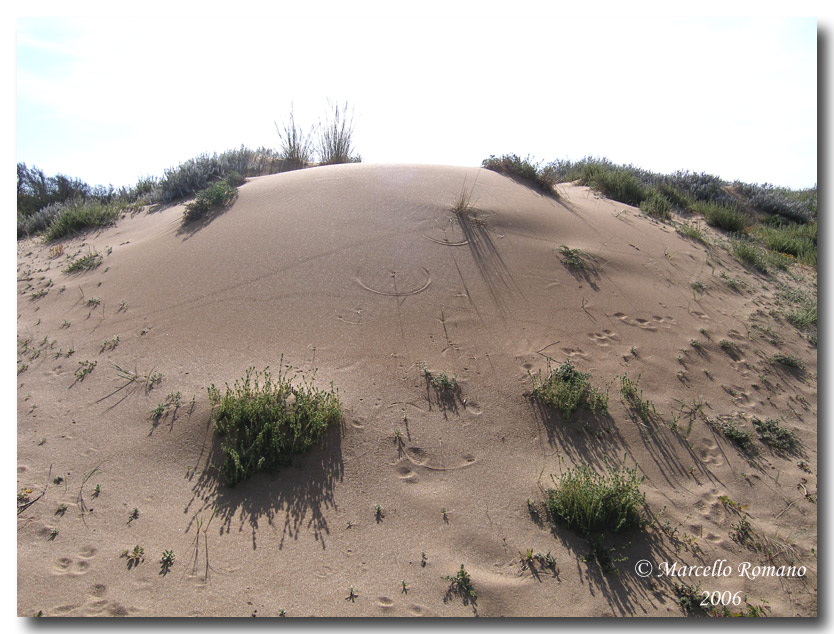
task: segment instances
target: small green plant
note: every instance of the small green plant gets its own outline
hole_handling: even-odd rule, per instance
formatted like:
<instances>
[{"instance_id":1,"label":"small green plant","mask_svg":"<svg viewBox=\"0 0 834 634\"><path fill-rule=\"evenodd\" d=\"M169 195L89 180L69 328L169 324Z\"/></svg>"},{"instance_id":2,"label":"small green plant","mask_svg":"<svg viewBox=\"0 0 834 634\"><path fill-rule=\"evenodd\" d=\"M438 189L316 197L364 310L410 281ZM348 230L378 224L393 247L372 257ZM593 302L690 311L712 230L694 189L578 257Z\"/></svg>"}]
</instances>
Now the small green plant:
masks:
<instances>
[{"instance_id":1,"label":"small green plant","mask_svg":"<svg viewBox=\"0 0 834 634\"><path fill-rule=\"evenodd\" d=\"M771 363L777 363L782 365L800 370L804 370L805 368L804 364L798 357L781 353L776 353L771 359Z\"/></svg>"},{"instance_id":2,"label":"small green plant","mask_svg":"<svg viewBox=\"0 0 834 634\"><path fill-rule=\"evenodd\" d=\"M93 491L93 497L98 497L101 493L101 486L100 484L96 484Z\"/></svg>"},{"instance_id":3,"label":"small green plant","mask_svg":"<svg viewBox=\"0 0 834 634\"><path fill-rule=\"evenodd\" d=\"M384 508L379 504L374 505L374 516L377 522L381 522L384 517Z\"/></svg>"},{"instance_id":4,"label":"small green plant","mask_svg":"<svg viewBox=\"0 0 834 634\"><path fill-rule=\"evenodd\" d=\"M752 538L752 528L748 518L743 516L736 523L731 525L730 537L734 541L742 545Z\"/></svg>"},{"instance_id":5,"label":"small green plant","mask_svg":"<svg viewBox=\"0 0 834 634\"><path fill-rule=\"evenodd\" d=\"M225 180L221 180L198 192L194 200L186 205L183 214L183 224L185 224L205 216L213 210L229 206L237 198L237 188Z\"/></svg>"},{"instance_id":6,"label":"small green plant","mask_svg":"<svg viewBox=\"0 0 834 634\"><path fill-rule=\"evenodd\" d=\"M700 225L700 224L681 223L675 226L676 232L683 236L683 237L691 239L701 243L706 244L706 238Z\"/></svg>"},{"instance_id":7,"label":"small green plant","mask_svg":"<svg viewBox=\"0 0 834 634\"><path fill-rule=\"evenodd\" d=\"M607 474L598 474L587 464L580 464L562 473L555 487L546 490L546 504L551 518L563 523L581 535L607 530L617 532L643 525L641 509L645 504L645 495L639 489L644 477L638 475L636 468L616 467L609 465Z\"/></svg>"},{"instance_id":8,"label":"small green plant","mask_svg":"<svg viewBox=\"0 0 834 634\"><path fill-rule=\"evenodd\" d=\"M160 562L163 574L167 572L174 563L175 557L173 550L164 550Z\"/></svg>"},{"instance_id":9,"label":"small green plant","mask_svg":"<svg viewBox=\"0 0 834 634\"><path fill-rule=\"evenodd\" d=\"M101 347L100 353L106 350L114 350L118 346L120 339L119 335L116 335L113 339L105 339Z\"/></svg>"},{"instance_id":10,"label":"small green plant","mask_svg":"<svg viewBox=\"0 0 834 634\"><path fill-rule=\"evenodd\" d=\"M64 269L64 273L69 274L73 274L97 268L102 262L102 255L96 252L91 251L83 256L74 260L68 267Z\"/></svg>"},{"instance_id":11,"label":"small green plant","mask_svg":"<svg viewBox=\"0 0 834 634\"><path fill-rule=\"evenodd\" d=\"M60 475L53 478L53 484L58 485L62 484L64 482L64 478Z\"/></svg>"},{"instance_id":12,"label":"small green plant","mask_svg":"<svg viewBox=\"0 0 834 634\"><path fill-rule=\"evenodd\" d=\"M52 528L49 532L49 540L53 540L58 536L59 532L60 531L56 528Z\"/></svg>"},{"instance_id":13,"label":"small green plant","mask_svg":"<svg viewBox=\"0 0 834 634\"><path fill-rule=\"evenodd\" d=\"M690 284L691 288L697 292L703 293L706 289L706 285L702 282L698 281L695 281Z\"/></svg>"},{"instance_id":14,"label":"small green plant","mask_svg":"<svg viewBox=\"0 0 834 634\"><path fill-rule=\"evenodd\" d=\"M703 609L701 608L702 594L700 581L695 587L685 583L679 584L675 582L672 586L677 597L677 603L686 614L703 614Z\"/></svg>"},{"instance_id":15,"label":"small green plant","mask_svg":"<svg viewBox=\"0 0 834 634\"><path fill-rule=\"evenodd\" d=\"M590 383L590 374L579 372L568 359L553 371L548 358L547 367L547 376L543 378L540 370L536 375L530 374L533 388L531 393L532 397L547 406L559 410L567 419L580 407L585 406L594 413L598 412L603 416L608 413L608 390L603 391Z\"/></svg>"},{"instance_id":16,"label":"small green plant","mask_svg":"<svg viewBox=\"0 0 834 634\"><path fill-rule=\"evenodd\" d=\"M408 592L408 584L405 580L401 580L401 593L407 594Z\"/></svg>"},{"instance_id":17,"label":"small green plant","mask_svg":"<svg viewBox=\"0 0 834 634\"><path fill-rule=\"evenodd\" d=\"M96 361L79 361L79 366L75 371L75 376L78 381L83 381L85 377L91 373L95 367L97 363Z\"/></svg>"},{"instance_id":18,"label":"small green plant","mask_svg":"<svg viewBox=\"0 0 834 634\"><path fill-rule=\"evenodd\" d=\"M353 586L348 587L348 596L344 599L354 602L357 597L360 596L356 592Z\"/></svg>"},{"instance_id":19,"label":"small green plant","mask_svg":"<svg viewBox=\"0 0 834 634\"><path fill-rule=\"evenodd\" d=\"M730 241L732 251L736 258L743 263L762 273L768 273L769 269L768 264L768 259L765 250L749 239L741 238L732 238Z\"/></svg>"},{"instance_id":20,"label":"small green plant","mask_svg":"<svg viewBox=\"0 0 834 634\"><path fill-rule=\"evenodd\" d=\"M465 569L463 563L460 568L454 576L443 576L442 579L450 582L450 593L463 595L464 597L473 600L477 600L477 594L472 584L470 575Z\"/></svg>"},{"instance_id":21,"label":"small green plant","mask_svg":"<svg viewBox=\"0 0 834 634\"><path fill-rule=\"evenodd\" d=\"M271 471L287 463L292 455L307 451L321 438L327 428L338 423L342 417L342 405L332 386L329 391L319 390L306 380L298 387L280 370L275 380L267 367L262 375L250 367L243 379L235 382L234 387L226 386L225 396L213 385L208 388L215 430L222 439L221 446L224 456L221 472L229 485L233 486L258 471Z\"/></svg>"},{"instance_id":22,"label":"small green plant","mask_svg":"<svg viewBox=\"0 0 834 634\"><path fill-rule=\"evenodd\" d=\"M625 374L621 378L621 383L620 392L624 399L627 405L634 409L642 421L647 424L651 423L657 416L656 408L651 400L647 399L643 399L643 391L639 388L640 374L635 381L631 379Z\"/></svg>"},{"instance_id":23,"label":"small green plant","mask_svg":"<svg viewBox=\"0 0 834 634\"><path fill-rule=\"evenodd\" d=\"M703 345L700 341L695 339L691 339L690 342L690 346L700 351L702 349Z\"/></svg>"},{"instance_id":24,"label":"small green plant","mask_svg":"<svg viewBox=\"0 0 834 634\"><path fill-rule=\"evenodd\" d=\"M797 447L799 441L795 432L786 428L779 426L779 419L766 419L764 422L757 418L753 418L753 426L764 443L778 451L789 452L794 451Z\"/></svg>"},{"instance_id":25,"label":"small green plant","mask_svg":"<svg viewBox=\"0 0 834 634\"><path fill-rule=\"evenodd\" d=\"M565 266L576 269L593 269L593 257L578 248L572 249L565 245L560 245L558 251L563 256L562 261Z\"/></svg>"},{"instance_id":26,"label":"small green plant","mask_svg":"<svg viewBox=\"0 0 834 634\"><path fill-rule=\"evenodd\" d=\"M68 506L67 505L62 503L57 508L55 512L55 515L59 515L63 516L66 512L68 508Z\"/></svg>"},{"instance_id":27,"label":"small green plant","mask_svg":"<svg viewBox=\"0 0 834 634\"><path fill-rule=\"evenodd\" d=\"M129 515L128 522L126 523L130 524L133 521L139 518L139 512L138 508L133 508Z\"/></svg>"},{"instance_id":28,"label":"small green plant","mask_svg":"<svg viewBox=\"0 0 834 634\"><path fill-rule=\"evenodd\" d=\"M751 451L754 449L753 444L753 438L751 432L742 428L736 420L722 421L718 426L719 430L730 440L740 448L746 451Z\"/></svg>"},{"instance_id":29,"label":"small green plant","mask_svg":"<svg viewBox=\"0 0 834 634\"><path fill-rule=\"evenodd\" d=\"M132 551L124 550L121 554L122 557L127 559L127 567L130 569L137 566L144 561L144 548L138 545L136 545Z\"/></svg>"}]
</instances>

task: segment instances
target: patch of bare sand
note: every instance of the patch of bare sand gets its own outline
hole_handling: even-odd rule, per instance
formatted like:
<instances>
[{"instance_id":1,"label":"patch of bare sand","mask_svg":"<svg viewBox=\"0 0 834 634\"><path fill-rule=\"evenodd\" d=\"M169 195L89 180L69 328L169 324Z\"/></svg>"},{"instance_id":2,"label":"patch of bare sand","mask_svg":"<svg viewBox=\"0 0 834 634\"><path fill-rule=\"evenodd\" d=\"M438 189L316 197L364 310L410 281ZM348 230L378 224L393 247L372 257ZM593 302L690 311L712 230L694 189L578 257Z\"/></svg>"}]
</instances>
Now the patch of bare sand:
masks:
<instances>
[{"instance_id":1,"label":"patch of bare sand","mask_svg":"<svg viewBox=\"0 0 834 634\"><path fill-rule=\"evenodd\" d=\"M744 270L725 250L683 238L671 228L578 186L560 186L558 201L486 170L447 167L345 165L250 179L231 208L203 224L181 227L182 206L135 215L102 232L63 242L65 256L50 257L49 246L32 239L18 243L18 489L42 490L49 478L64 478L18 516L18 611L20 615L243 616L421 616L516 616L681 615L670 578L640 578L633 569L637 561L792 563L808 567L806 579L703 579L703 590L742 591L748 602L779 616L816 615L816 506L805 496L816 494L816 350L778 314L778 280ZM247 367L277 366L283 361L308 373L317 367L316 383L336 385L346 410L343 424L318 448L275 475L260 475L230 490L218 480L219 446L210 427L206 386L240 379ZM624 456L638 465L655 525L609 541L624 560L614 576L585 558L590 546L569 530L536 525L525 500L541 498L550 475L581 461L597 467ZM545 369L547 356L557 364L569 358L598 384L610 384L610 417L601 420L543 412L529 401L530 373ZM757 456L741 451L715 428L724 416L739 419L752 434L751 417L780 418L802 439L800 454L778 455L756 439ZM618 376L637 378L658 419L646 425L620 398ZM441 400L422 375L422 363L431 371L458 376L458 396ZM79 275L63 274L69 256L89 248L103 254L102 266ZM455 574L462 563L471 575L478 601L466 604L441 577ZM529 548L556 556L556 569L523 568L519 556ZM148 391L140 380L124 388L114 363L145 378L158 371L163 379ZM561 244L589 255L585 269L567 267L557 250ZM183 405L153 424L150 410L178 391ZM807 367L800 373L769 362L775 352L796 355ZM473 210L461 217L450 210L463 187L472 188ZM142 545L146 560L130 570L120 552ZM730 536L747 515L755 536L744 544ZM177 558L168 574L160 574L158 559L170 548ZM75 373L87 360L97 365L82 381ZM720 273L745 283L736 292Z\"/></svg>"}]
</instances>

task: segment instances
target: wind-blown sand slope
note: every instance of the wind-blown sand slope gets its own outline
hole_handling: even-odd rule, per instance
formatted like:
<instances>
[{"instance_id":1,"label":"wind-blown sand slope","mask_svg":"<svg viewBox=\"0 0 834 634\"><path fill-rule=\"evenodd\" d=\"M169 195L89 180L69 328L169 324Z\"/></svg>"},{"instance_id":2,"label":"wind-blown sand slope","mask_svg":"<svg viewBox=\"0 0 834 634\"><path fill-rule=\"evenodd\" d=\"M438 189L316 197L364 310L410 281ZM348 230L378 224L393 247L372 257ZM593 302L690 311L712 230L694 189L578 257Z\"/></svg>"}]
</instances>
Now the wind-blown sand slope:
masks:
<instances>
[{"instance_id":1,"label":"wind-blown sand slope","mask_svg":"<svg viewBox=\"0 0 834 634\"><path fill-rule=\"evenodd\" d=\"M703 590L743 591L751 605L769 604L772 615L816 615L816 506L802 493L816 494L816 351L793 327L768 312L775 303L775 282L745 270L724 250L695 242L621 204L601 199L584 187L560 186L558 201L490 171L469 168L359 165L324 167L250 179L232 207L206 222L181 227L181 206L136 215L103 232L63 243L66 255L93 247L104 256L101 267L79 275L65 275L67 257L50 258L49 246L32 240L19 243L18 342L32 340L18 358L28 366L18 375L19 487L41 491L50 473L65 477L18 517L18 614L239 615L451 615L514 616L681 615L669 578L642 579L633 572L636 561L766 563L766 550L732 540L733 525L747 512L757 541L770 547L770 559L809 567L806 579L702 579ZM227 488L218 479L219 447L210 428L206 386L240 379L248 367L276 367L283 362L337 388L346 410L343 426L287 469ZM624 457L640 469L655 526L610 540L625 560L616 576L583 559L589 544L565 528L551 529L532 522L525 500L540 499L551 474L583 461L598 467ZM530 373L545 369L547 356L558 364L568 358L599 385L610 383L610 420L548 415L529 401ZM700 402L709 417L746 415L782 419L802 440L801 454L777 455L756 439L759 455L747 455L690 411ZM623 373L636 380L663 420L648 426L633 417L617 390ZM431 371L458 375L459 398L440 401L423 376L421 362ZM471 575L479 599L470 605L446 592L461 563ZM155 369L165 378L147 394L137 383L123 388L113 363L146 375ZM528 549L555 554L557 571L522 569L519 556ZM183 405L155 426L148 413L170 393L180 391ZM593 256L593 268L567 268L556 250L563 244ZM768 361L777 350L802 358L806 372L791 371ZM473 213L458 218L450 208L463 189L472 189ZM130 571L120 553L139 544L147 560ZM159 575L158 557L171 548L178 558L167 575ZM85 359L98 364L82 382L73 373ZM732 291L719 273L743 280L747 289ZM100 465L81 490L90 512L82 516L79 494L84 476ZM718 346L723 338L735 344L731 355ZM52 280L47 296L31 298ZM359 596L345 601L350 585Z\"/></svg>"}]
</instances>

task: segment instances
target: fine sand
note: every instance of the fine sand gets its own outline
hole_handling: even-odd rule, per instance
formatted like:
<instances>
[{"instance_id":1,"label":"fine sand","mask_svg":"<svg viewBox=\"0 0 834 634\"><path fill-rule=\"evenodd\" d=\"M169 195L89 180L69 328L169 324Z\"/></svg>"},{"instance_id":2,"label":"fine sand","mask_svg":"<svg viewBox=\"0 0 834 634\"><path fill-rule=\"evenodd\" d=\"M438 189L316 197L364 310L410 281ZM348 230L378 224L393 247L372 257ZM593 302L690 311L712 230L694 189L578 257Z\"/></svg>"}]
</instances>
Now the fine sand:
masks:
<instances>
[{"instance_id":1,"label":"fine sand","mask_svg":"<svg viewBox=\"0 0 834 634\"><path fill-rule=\"evenodd\" d=\"M683 616L674 583L739 594L741 605L762 606L769 617L817 614L817 350L779 314L778 284L815 283L816 272L799 267L770 278L742 267L725 249L696 242L628 206L601 198L583 186L563 185L552 198L490 171L470 168L359 164L317 168L249 179L232 207L207 222L181 227L182 205L138 212L106 230L63 241L63 256L34 238L18 242L18 491L30 488L29 500L42 496L18 514L18 615L60 616L416 616ZM344 422L317 447L277 473L258 475L231 489L219 479L220 448L211 425L207 386L235 382L249 367L277 369L282 360L324 389L333 383L345 407ZM526 500L540 501L558 473L583 462L601 471L624 460L642 473L651 526L605 539L619 573L607 573L588 555L589 543L568 529L534 522ZM598 385L610 385L610 417L547 413L530 400L530 372L545 371L548 357L557 365L569 359ZM801 440L797 451L778 454L761 442L750 421L778 419ZM661 562L712 566L718 559L734 569L728 577L656 577ZM647 425L625 404L619 390L622 375L635 379L658 413ZM807 567L803 578L740 576L742 563ZM722 434L718 425L733 418L752 434L754 451L744 451ZM424 378L423 370L457 376L461 391L443 399ZM103 254L101 266L75 276L64 272L71 256L90 250ZM442 577L455 574L463 563L478 597L465 602ZM145 377L157 371L163 379L151 388L119 378L115 364ZM555 568L521 565L527 549L555 556ZM586 269L565 266L560 244L587 253ZM154 422L150 411L178 391L182 402ZM451 209L457 197L471 189L473 210L459 217ZM131 569L121 552L142 545L146 560ZM771 362L777 352L799 358L804 371ZM174 550L175 564L163 575L158 562L164 550ZM644 579L634 571L639 560L653 562L655 574ZM75 372L87 361L97 364L81 381ZM745 518L751 528L743 540L736 530Z\"/></svg>"}]
</instances>

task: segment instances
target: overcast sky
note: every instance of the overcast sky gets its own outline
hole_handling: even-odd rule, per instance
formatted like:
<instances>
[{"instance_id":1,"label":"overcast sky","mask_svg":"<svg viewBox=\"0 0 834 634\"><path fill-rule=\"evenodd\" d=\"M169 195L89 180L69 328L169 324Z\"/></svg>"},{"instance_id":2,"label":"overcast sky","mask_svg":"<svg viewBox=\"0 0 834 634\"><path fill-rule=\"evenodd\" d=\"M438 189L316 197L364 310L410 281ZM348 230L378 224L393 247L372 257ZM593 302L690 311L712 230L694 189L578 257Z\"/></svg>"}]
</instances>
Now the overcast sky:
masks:
<instances>
[{"instance_id":1,"label":"overcast sky","mask_svg":"<svg viewBox=\"0 0 834 634\"><path fill-rule=\"evenodd\" d=\"M797 188L817 183L817 24L815 19L759 18L654 18L468 17L429 17L95 18L20 18L17 22L17 161L98 184L133 185L140 176L157 174L194 156L244 145L277 147L274 122L284 123L293 103L298 122L311 125L325 114L328 98L348 102L355 109L355 148L366 162L406 162L477 166L489 154L515 153L544 161L593 155L662 172L687 169L750 182L765 182Z\"/></svg>"}]
</instances>

